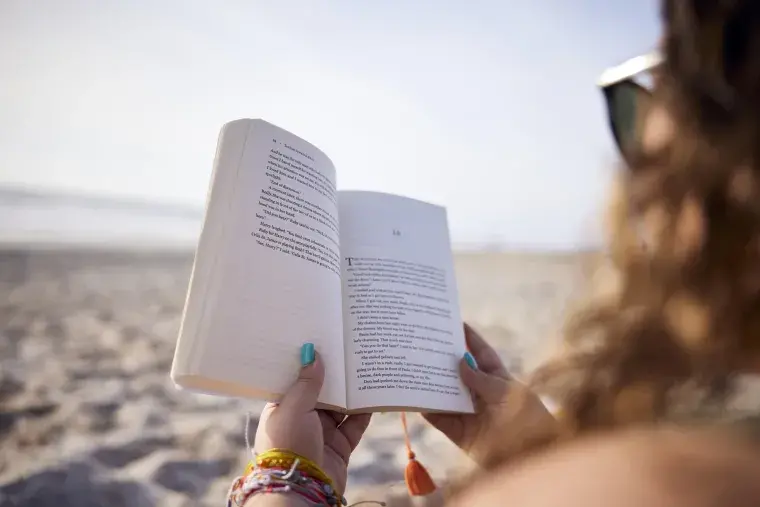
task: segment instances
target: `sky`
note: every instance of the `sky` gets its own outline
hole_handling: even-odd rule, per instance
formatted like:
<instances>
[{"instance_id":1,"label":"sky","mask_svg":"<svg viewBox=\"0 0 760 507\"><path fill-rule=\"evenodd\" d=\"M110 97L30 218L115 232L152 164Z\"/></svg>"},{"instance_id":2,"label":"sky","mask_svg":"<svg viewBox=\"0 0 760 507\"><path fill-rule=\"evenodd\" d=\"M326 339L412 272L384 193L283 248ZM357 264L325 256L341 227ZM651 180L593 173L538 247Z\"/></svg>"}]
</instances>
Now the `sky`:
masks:
<instances>
[{"instance_id":1,"label":"sky","mask_svg":"<svg viewBox=\"0 0 760 507\"><path fill-rule=\"evenodd\" d=\"M659 35L656 0L535 0L528 2L483 1L255 0L0 0L0 185L5 184L203 206L219 129L226 121L246 117L264 119L290 131L324 150L336 166L339 188L393 192L447 206L453 242L544 248L571 248L597 240L599 215L617 158L607 127L603 101L595 82L605 68L652 49Z\"/></svg>"}]
</instances>

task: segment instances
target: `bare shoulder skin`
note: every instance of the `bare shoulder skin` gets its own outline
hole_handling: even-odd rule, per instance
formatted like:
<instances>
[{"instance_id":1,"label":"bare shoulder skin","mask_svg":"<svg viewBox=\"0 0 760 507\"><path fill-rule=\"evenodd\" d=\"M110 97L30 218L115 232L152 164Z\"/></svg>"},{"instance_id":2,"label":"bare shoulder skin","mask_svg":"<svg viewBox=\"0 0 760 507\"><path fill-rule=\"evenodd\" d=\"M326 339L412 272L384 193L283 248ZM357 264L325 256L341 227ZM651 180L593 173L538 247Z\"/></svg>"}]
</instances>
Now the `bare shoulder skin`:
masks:
<instances>
[{"instance_id":1,"label":"bare shoulder skin","mask_svg":"<svg viewBox=\"0 0 760 507\"><path fill-rule=\"evenodd\" d=\"M507 498L510 504L534 507L564 506L573 507L615 506L620 507L689 507L756 506L760 500L760 449L755 444L712 431L660 429L631 431L577 442L498 470L482 479L478 485L468 489L449 505L456 507L475 505L502 505Z\"/></svg>"}]
</instances>

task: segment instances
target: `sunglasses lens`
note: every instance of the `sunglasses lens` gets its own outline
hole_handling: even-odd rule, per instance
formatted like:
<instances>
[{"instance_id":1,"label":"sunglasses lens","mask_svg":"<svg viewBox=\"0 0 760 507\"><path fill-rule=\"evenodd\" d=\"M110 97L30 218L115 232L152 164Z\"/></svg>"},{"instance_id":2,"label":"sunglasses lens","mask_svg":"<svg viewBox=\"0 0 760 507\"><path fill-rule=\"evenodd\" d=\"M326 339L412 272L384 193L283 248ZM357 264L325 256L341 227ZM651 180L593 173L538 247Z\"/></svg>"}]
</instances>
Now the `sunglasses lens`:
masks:
<instances>
[{"instance_id":1,"label":"sunglasses lens","mask_svg":"<svg viewBox=\"0 0 760 507\"><path fill-rule=\"evenodd\" d=\"M628 81L619 83L609 87L604 90L606 96L610 123L618 147L623 155L635 148L638 141L643 118L649 105L651 95L646 89L632 82Z\"/></svg>"}]
</instances>

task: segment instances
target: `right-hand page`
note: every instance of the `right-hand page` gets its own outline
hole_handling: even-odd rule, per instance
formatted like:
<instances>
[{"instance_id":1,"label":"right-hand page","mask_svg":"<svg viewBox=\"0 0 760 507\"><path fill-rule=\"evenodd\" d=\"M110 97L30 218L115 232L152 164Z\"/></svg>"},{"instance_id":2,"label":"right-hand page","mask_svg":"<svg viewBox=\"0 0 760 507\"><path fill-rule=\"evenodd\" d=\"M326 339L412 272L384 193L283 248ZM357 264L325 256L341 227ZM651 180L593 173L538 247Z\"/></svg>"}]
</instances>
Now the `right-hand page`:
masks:
<instances>
[{"instance_id":1,"label":"right-hand page","mask_svg":"<svg viewBox=\"0 0 760 507\"><path fill-rule=\"evenodd\" d=\"M471 397L459 378L458 364L466 349L460 313L446 211L442 207L395 195L371 192L341 191L338 196L342 269L344 334L346 367L347 402L349 410L395 410L473 412Z\"/></svg>"}]
</instances>

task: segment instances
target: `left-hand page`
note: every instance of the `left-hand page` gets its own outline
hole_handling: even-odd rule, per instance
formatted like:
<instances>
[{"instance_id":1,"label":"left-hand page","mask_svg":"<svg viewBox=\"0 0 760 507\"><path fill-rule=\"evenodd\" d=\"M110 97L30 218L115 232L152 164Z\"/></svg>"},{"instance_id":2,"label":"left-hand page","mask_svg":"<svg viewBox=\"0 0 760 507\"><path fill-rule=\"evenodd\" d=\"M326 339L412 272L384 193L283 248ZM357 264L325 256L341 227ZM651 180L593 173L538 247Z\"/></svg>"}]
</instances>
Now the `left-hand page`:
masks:
<instances>
[{"instance_id":1,"label":"left-hand page","mask_svg":"<svg viewBox=\"0 0 760 507\"><path fill-rule=\"evenodd\" d=\"M338 410L346 407L338 221L335 187L335 169L328 157L314 146L292 134L262 120L238 120L224 125L219 139L202 231L198 246L172 370L172 377L178 386L198 391L237 397L277 400L295 379L300 366L299 349L304 342L313 342L325 363L326 375L319 402Z\"/></svg>"}]
</instances>

